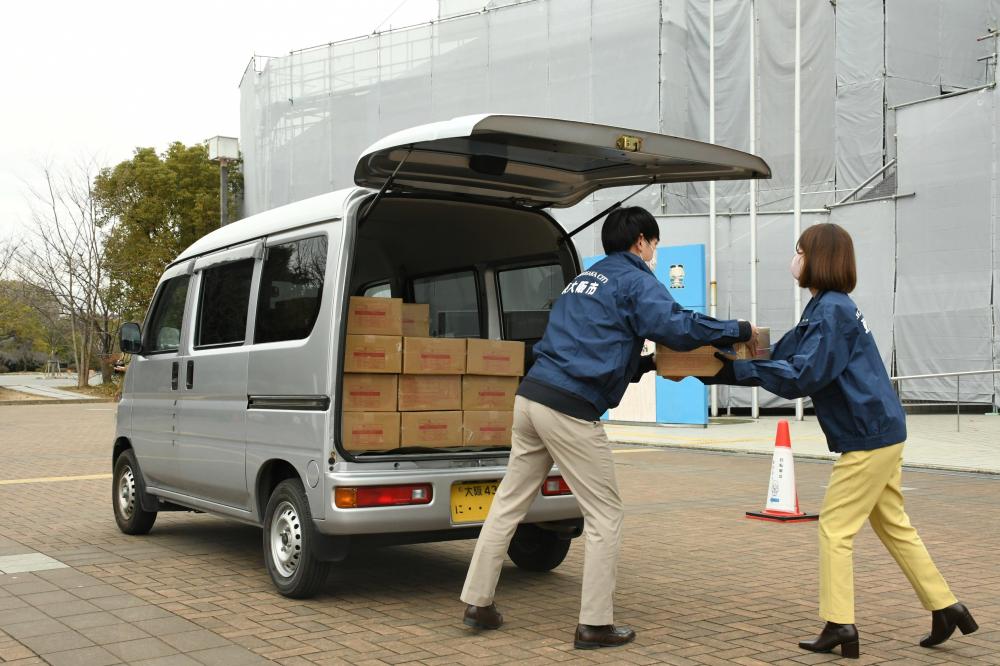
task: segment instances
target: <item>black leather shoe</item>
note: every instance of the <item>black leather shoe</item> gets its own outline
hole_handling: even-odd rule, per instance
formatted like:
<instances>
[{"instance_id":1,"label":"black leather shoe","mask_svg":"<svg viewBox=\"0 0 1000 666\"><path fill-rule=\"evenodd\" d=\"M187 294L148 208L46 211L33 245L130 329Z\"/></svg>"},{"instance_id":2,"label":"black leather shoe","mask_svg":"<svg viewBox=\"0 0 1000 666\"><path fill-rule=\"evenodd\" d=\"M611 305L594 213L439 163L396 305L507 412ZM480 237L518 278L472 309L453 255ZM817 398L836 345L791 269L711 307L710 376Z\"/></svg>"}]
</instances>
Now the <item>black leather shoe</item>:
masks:
<instances>
[{"instance_id":1,"label":"black leather shoe","mask_svg":"<svg viewBox=\"0 0 1000 666\"><path fill-rule=\"evenodd\" d=\"M799 642L799 648L813 652L830 653L835 647L840 646L842 657L859 659L859 638L855 624L840 624L827 622L819 636L815 640Z\"/></svg>"},{"instance_id":2,"label":"black leather shoe","mask_svg":"<svg viewBox=\"0 0 1000 666\"><path fill-rule=\"evenodd\" d=\"M633 641L636 635L634 631L626 627L616 627L612 625L603 625L599 626L578 624L575 635L574 647L578 649L592 649L604 647L618 647Z\"/></svg>"},{"instance_id":3,"label":"black leather shoe","mask_svg":"<svg viewBox=\"0 0 1000 666\"><path fill-rule=\"evenodd\" d=\"M475 606L470 604L466 608L463 621L465 625L478 629L484 629L491 630L498 629L503 623L503 616L499 612L494 603L483 607Z\"/></svg>"},{"instance_id":4,"label":"black leather shoe","mask_svg":"<svg viewBox=\"0 0 1000 666\"><path fill-rule=\"evenodd\" d=\"M932 611L932 630L918 643L923 647L931 647L942 643L951 637L957 627L964 635L974 632L979 628L968 609L962 603L956 603L943 609Z\"/></svg>"}]
</instances>

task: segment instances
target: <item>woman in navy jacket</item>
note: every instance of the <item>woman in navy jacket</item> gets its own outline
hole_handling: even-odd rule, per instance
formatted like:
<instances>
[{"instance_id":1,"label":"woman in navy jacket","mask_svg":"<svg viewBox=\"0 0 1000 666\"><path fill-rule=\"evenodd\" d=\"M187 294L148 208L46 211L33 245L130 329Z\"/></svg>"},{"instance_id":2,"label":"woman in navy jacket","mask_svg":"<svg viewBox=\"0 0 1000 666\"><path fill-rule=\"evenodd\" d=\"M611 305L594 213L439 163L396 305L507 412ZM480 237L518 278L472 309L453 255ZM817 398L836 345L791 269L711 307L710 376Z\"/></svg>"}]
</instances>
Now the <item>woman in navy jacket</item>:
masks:
<instances>
[{"instance_id":1,"label":"woman in navy jacket","mask_svg":"<svg viewBox=\"0 0 1000 666\"><path fill-rule=\"evenodd\" d=\"M858 634L854 622L853 539L866 520L900 566L926 609L932 611L932 631L919 642L926 648L947 640L957 627L965 634L978 628L967 608L958 602L941 576L904 510L900 484L903 443L906 438L905 414L888 376L865 317L848 295L856 284L855 254L850 234L836 224L815 224L801 235L791 267L793 277L813 294L798 324L776 344L770 361L725 361L722 371L709 382L761 387L786 399L810 396L830 450L841 454L832 471L819 519L820 563L820 617L828 622L817 639L798 643L802 649L825 653L840 645L842 656L858 658Z\"/></svg>"}]
</instances>

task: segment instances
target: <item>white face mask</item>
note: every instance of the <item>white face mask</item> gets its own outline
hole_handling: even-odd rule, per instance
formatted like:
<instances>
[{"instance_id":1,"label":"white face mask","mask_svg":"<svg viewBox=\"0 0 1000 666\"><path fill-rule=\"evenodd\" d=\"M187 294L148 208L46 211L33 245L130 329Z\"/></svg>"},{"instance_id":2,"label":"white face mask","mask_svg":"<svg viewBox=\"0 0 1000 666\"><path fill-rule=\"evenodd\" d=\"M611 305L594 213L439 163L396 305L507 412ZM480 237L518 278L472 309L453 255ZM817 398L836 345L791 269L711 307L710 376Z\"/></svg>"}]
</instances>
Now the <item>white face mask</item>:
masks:
<instances>
[{"instance_id":1,"label":"white face mask","mask_svg":"<svg viewBox=\"0 0 1000 666\"><path fill-rule=\"evenodd\" d=\"M797 252L793 257L790 267L790 272L794 279L798 282L800 278L801 274L804 256L803 254Z\"/></svg>"}]
</instances>

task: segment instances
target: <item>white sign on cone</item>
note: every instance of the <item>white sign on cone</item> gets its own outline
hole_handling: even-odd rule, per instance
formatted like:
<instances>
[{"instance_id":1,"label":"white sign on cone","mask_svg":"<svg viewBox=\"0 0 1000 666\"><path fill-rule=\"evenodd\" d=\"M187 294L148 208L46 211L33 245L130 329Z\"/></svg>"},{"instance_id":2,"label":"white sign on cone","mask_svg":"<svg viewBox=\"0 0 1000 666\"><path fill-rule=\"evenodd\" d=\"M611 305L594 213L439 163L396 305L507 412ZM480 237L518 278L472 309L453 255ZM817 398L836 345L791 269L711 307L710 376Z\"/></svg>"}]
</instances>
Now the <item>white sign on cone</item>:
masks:
<instances>
[{"instance_id":1,"label":"white sign on cone","mask_svg":"<svg viewBox=\"0 0 1000 666\"><path fill-rule=\"evenodd\" d=\"M770 477L764 511L760 512L746 512L748 518L781 522L790 522L816 520L819 515L802 513L799 509L794 470L794 459L792 454L788 422L783 420L778 424Z\"/></svg>"},{"instance_id":2,"label":"white sign on cone","mask_svg":"<svg viewBox=\"0 0 1000 666\"><path fill-rule=\"evenodd\" d=\"M777 511L790 514L799 514L794 471L794 463L791 448L779 444L775 448L773 456L768 494L765 506L765 511Z\"/></svg>"}]
</instances>

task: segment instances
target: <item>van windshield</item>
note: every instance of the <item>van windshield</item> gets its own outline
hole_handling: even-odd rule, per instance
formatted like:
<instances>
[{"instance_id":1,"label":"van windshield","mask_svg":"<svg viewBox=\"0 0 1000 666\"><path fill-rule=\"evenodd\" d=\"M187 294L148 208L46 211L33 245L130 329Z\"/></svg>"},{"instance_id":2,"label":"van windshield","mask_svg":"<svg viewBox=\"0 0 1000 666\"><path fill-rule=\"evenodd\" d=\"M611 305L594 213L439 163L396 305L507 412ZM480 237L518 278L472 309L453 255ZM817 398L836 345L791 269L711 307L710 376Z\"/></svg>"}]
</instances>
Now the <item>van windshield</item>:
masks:
<instances>
[{"instance_id":1,"label":"van windshield","mask_svg":"<svg viewBox=\"0 0 1000 666\"><path fill-rule=\"evenodd\" d=\"M504 335L505 339L526 341L540 339L544 333L552 306L563 290L565 281L561 267L555 263L549 265L512 269L499 272L497 278L501 304Z\"/></svg>"},{"instance_id":2,"label":"van windshield","mask_svg":"<svg viewBox=\"0 0 1000 666\"><path fill-rule=\"evenodd\" d=\"M430 304L430 336L435 337L465 338L472 337L480 337L480 318L475 274L471 271L414 279L413 284L415 302Z\"/></svg>"}]
</instances>

